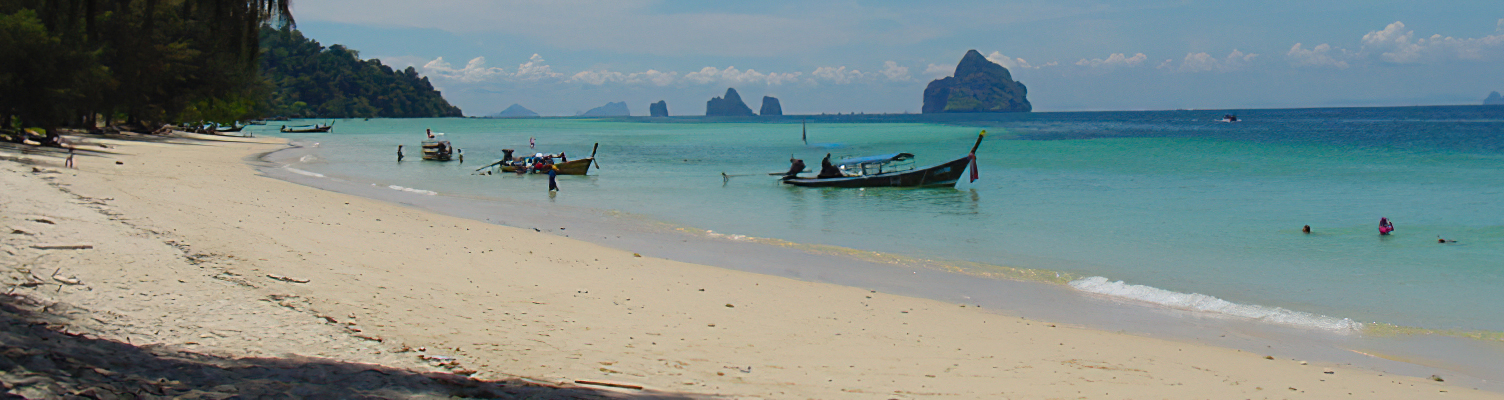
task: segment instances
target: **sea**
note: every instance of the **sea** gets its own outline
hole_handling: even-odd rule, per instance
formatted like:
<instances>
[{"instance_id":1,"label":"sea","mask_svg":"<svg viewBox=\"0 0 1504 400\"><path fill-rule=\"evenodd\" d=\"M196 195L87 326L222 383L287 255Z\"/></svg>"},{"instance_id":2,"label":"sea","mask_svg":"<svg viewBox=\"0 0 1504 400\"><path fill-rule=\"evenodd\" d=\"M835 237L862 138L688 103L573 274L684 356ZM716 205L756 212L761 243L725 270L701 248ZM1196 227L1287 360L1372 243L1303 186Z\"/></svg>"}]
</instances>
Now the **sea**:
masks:
<instances>
[{"instance_id":1,"label":"sea","mask_svg":"<svg viewBox=\"0 0 1504 400\"><path fill-rule=\"evenodd\" d=\"M482 118L336 120L332 133L278 133L278 122L252 128L256 134L289 138L289 148L256 160L268 175L322 188L353 193L454 215L578 238L649 255L965 303L1001 312L1144 335L1196 340L1245 349L1286 353L1415 374L1437 371L1491 386L1504 379L1504 106L1439 106L1429 107L1068 112L944 115L820 115L741 118L667 117L486 119ZM977 155L977 180L939 188L804 188L780 184L770 173L786 171L795 157L818 169L820 159L904 152L914 154L920 167L963 157L985 130ZM521 154L564 152L571 160L596 155L588 176L559 176L559 192L547 192L547 177L487 172L506 148ZM418 146L429 129L462 150L464 162L422 162ZM1393 221L1394 234L1378 235L1380 217ZM397 145L405 145L406 161L397 162Z\"/></svg>"}]
</instances>

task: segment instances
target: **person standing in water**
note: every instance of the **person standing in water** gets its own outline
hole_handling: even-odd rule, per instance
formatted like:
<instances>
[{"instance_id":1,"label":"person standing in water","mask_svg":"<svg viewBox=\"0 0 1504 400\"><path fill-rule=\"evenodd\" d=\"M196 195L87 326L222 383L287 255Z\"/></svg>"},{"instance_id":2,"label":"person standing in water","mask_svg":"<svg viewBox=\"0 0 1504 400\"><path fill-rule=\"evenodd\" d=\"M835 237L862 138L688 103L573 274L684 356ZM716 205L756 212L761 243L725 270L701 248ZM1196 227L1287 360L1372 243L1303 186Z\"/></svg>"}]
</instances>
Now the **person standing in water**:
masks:
<instances>
[{"instance_id":1,"label":"person standing in water","mask_svg":"<svg viewBox=\"0 0 1504 400\"><path fill-rule=\"evenodd\" d=\"M1311 228L1309 225L1305 225L1302 229L1302 232L1306 234L1310 234L1311 232Z\"/></svg>"},{"instance_id":2,"label":"person standing in water","mask_svg":"<svg viewBox=\"0 0 1504 400\"><path fill-rule=\"evenodd\" d=\"M1380 235L1388 235L1396 229L1392 226L1392 222L1387 219L1387 217L1381 217L1379 224L1379 229Z\"/></svg>"},{"instance_id":3,"label":"person standing in water","mask_svg":"<svg viewBox=\"0 0 1504 400\"><path fill-rule=\"evenodd\" d=\"M559 191L556 181L556 177L558 173L558 167L550 164L547 171L549 186L549 191L554 192Z\"/></svg>"},{"instance_id":4,"label":"person standing in water","mask_svg":"<svg viewBox=\"0 0 1504 400\"><path fill-rule=\"evenodd\" d=\"M405 156L403 153L403 145L399 145L397 148L397 162L401 162Z\"/></svg>"}]
</instances>

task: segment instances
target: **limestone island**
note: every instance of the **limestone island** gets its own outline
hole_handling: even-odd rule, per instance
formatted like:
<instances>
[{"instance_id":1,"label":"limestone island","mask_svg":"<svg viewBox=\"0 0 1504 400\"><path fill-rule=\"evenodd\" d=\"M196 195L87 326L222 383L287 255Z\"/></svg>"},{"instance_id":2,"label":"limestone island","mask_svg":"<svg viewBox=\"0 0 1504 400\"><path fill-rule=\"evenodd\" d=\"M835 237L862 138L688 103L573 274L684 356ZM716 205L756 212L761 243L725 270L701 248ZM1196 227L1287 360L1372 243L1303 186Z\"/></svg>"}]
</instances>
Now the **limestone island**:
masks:
<instances>
[{"instance_id":1,"label":"limestone island","mask_svg":"<svg viewBox=\"0 0 1504 400\"><path fill-rule=\"evenodd\" d=\"M499 113L491 115L491 117L500 118L524 118L539 117L539 114L518 104L515 103Z\"/></svg>"},{"instance_id":2,"label":"limestone island","mask_svg":"<svg viewBox=\"0 0 1504 400\"><path fill-rule=\"evenodd\" d=\"M662 100L650 104L650 117L668 117L669 115L666 100Z\"/></svg>"},{"instance_id":3,"label":"limestone island","mask_svg":"<svg viewBox=\"0 0 1504 400\"><path fill-rule=\"evenodd\" d=\"M766 116L779 116L783 115L780 102L777 98L769 96L764 96L762 100L762 105L759 112L759 115Z\"/></svg>"},{"instance_id":4,"label":"limestone island","mask_svg":"<svg viewBox=\"0 0 1504 400\"><path fill-rule=\"evenodd\" d=\"M626 116L630 116L630 112L625 102L611 102L599 107L594 108L583 113L579 116L590 117L605 117Z\"/></svg>"},{"instance_id":5,"label":"limestone island","mask_svg":"<svg viewBox=\"0 0 1504 400\"><path fill-rule=\"evenodd\" d=\"M1489 94L1489 96L1484 100L1483 105L1504 105L1504 98L1498 91L1494 91Z\"/></svg>"},{"instance_id":6,"label":"limestone island","mask_svg":"<svg viewBox=\"0 0 1504 400\"><path fill-rule=\"evenodd\" d=\"M756 116L751 110L742 100L734 88L728 88L724 96L710 99L707 103L707 107L706 116Z\"/></svg>"},{"instance_id":7,"label":"limestone island","mask_svg":"<svg viewBox=\"0 0 1504 400\"><path fill-rule=\"evenodd\" d=\"M1021 83L1012 80L1010 72L1004 67L988 60L976 50L969 50L963 57L957 67L953 76L931 81L924 91L922 113L980 113L1003 112L1028 112L1032 110L1032 106L1026 98L1027 88Z\"/></svg>"}]
</instances>

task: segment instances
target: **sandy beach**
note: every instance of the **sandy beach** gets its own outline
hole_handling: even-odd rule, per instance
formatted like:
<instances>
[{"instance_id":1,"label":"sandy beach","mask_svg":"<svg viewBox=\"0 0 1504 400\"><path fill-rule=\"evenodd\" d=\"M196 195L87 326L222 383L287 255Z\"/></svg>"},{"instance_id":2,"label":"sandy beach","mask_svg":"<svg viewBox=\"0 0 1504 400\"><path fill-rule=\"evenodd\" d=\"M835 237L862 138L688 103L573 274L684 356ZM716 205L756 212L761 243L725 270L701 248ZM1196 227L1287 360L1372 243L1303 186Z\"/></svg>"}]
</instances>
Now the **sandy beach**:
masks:
<instances>
[{"instance_id":1,"label":"sandy beach","mask_svg":"<svg viewBox=\"0 0 1504 400\"><path fill-rule=\"evenodd\" d=\"M374 388L361 393L376 397L473 396L538 393L563 397L680 396L716 398L1126 398L1361 398L1365 399L1504 398L1501 394L1449 382L1209 346L1085 329L961 305L642 256L545 232L439 215L414 208L301 186L261 176L246 160L287 147L281 140L195 137L166 140L123 140L82 137L74 141L93 148L76 158L78 169L64 169L59 154L0 149L0 227L5 227L0 263L6 277L8 325L47 326L47 333L104 343L135 357L214 365L294 363L317 372L193 381L165 376L172 368L144 369L135 376L182 381L170 390L250 394L304 388L312 393L351 386L338 378L377 369L404 390ZM39 371L34 355L6 351L5 389L31 398L86 390L79 386L27 383L16 371ZM6 333L5 348L18 349L22 333ZM262 382L253 388L225 388L238 382Z\"/></svg>"}]
</instances>

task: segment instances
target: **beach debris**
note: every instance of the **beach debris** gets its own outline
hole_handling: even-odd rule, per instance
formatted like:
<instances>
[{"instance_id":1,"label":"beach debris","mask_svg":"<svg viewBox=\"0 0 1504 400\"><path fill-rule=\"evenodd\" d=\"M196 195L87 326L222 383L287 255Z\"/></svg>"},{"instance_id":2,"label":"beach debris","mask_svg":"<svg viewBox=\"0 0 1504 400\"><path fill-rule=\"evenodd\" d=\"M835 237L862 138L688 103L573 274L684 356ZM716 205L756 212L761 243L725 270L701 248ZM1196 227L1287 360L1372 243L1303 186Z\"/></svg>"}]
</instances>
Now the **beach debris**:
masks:
<instances>
[{"instance_id":1,"label":"beach debris","mask_svg":"<svg viewBox=\"0 0 1504 400\"><path fill-rule=\"evenodd\" d=\"M21 227L14 226L10 226L7 228L12 229L10 233L15 234L19 234L35 236L38 233Z\"/></svg>"},{"instance_id":2,"label":"beach debris","mask_svg":"<svg viewBox=\"0 0 1504 400\"><path fill-rule=\"evenodd\" d=\"M51 224L57 224L51 218L42 216L29 216L24 219L31 221L40 223Z\"/></svg>"},{"instance_id":3,"label":"beach debris","mask_svg":"<svg viewBox=\"0 0 1504 400\"><path fill-rule=\"evenodd\" d=\"M1438 382L1444 382L1444 379L1438 375L1432 374L1428 379Z\"/></svg>"},{"instance_id":4,"label":"beach debris","mask_svg":"<svg viewBox=\"0 0 1504 400\"><path fill-rule=\"evenodd\" d=\"M1264 358L1268 360L1273 360L1276 359L1272 356L1265 356Z\"/></svg>"},{"instance_id":5,"label":"beach debris","mask_svg":"<svg viewBox=\"0 0 1504 400\"><path fill-rule=\"evenodd\" d=\"M1306 361L1301 361L1300 360L1299 365L1308 365L1308 362Z\"/></svg>"},{"instance_id":6,"label":"beach debris","mask_svg":"<svg viewBox=\"0 0 1504 400\"><path fill-rule=\"evenodd\" d=\"M732 304L728 303L724 305L726 306L725 307L729 308L733 308L736 307Z\"/></svg>"},{"instance_id":7,"label":"beach debris","mask_svg":"<svg viewBox=\"0 0 1504 400\"><path fill-rule=\"evenodd\" d=\"M65 277L57 275L53 275L51 278L56 281L64 284L71 285L77 285L81 284L81 280L80 280L75 277Z\"/></svg>"},{"instance_id":8,"label":"beach debris","mask_svg":"<svg viewBox=\"0 0 1504 400\"><path fill-rule=\"evenodd\" d=\"M49 249L68 250L91 249L95 246L90 243L37 243L31 245L31 248L49 250Z\"/></svg>"},{"instance_id":9,"label":"beach debris","mask_svg":"<svg viewBox=\"0 0 1504 400\"><path fill-rule=\"evenodd\" d=\"M1336 372L1330 368L1323 368L1323 373L1328 374L1333 374Z\"/></svg>"},{"instance_id":10,"label":"beach debris","mask_svg":"<svg viewBox=\"0 0 1504 400\"><path fill-rule=\"evenodd\" d=\"M357 334L352 336L354 337L365 340L377 342L385 342L382 338L372 335L362 334Z\"/></svg>"},{"instance_id":11,"label":"beach debris","mask_svg":"<svg viewBox=\"0 0 1504 400\"><path fill-rule=\"evenodd\" d=\"M123 161L118 161L118 160L114 162L116 163L114 164L118 165L122 165L124 164Z\"/></svg>"},{"instance_id":12,"label":"beach debris","mask_svg":"<svg viewBox=\"0 0 1504 400\"><path fill-rule=\"evenodd\" d=\"M267 277L271 279L288 282L295 283L306 283L310 282L310 280L277 275L271 274L267 274Z\"/></svg>"},{"instance_id":13,"label":"beach debris","mask_svg":"<svg viewBox=\"0 0 1504 400\"><path fill-rule=\"evenodd\" d=\"M642 390L643 386L632 384L617 383L609 382L585 380L575 380L574 383L578 384L611 387L638 390Z\"/></svg>"},{"instance_id":14,"label":"beach debris","mask_svg":"<svg viewBox=\"0 0 1504 400\"><path fill-rule=\"evenodd\" d=\"M633 256L636 257L643 257L638 253L633 253Z\"/></svg>"}]
</instances>

